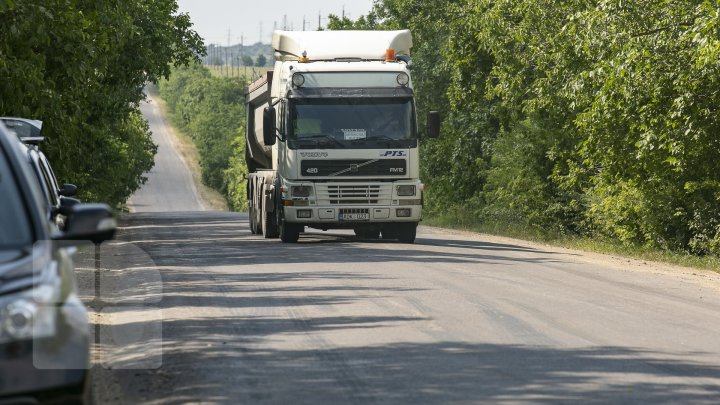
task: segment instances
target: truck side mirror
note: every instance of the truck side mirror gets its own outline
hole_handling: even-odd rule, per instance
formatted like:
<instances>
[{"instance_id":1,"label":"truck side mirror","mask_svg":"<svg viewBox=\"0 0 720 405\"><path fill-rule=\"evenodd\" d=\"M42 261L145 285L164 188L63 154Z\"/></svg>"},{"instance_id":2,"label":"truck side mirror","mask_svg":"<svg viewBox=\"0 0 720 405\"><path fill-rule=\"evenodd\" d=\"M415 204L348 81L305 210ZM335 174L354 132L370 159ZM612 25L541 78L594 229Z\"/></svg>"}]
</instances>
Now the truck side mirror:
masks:
<instances>
[{"instance_id":1,"label":"truck side mirror","mask_svg":"<svg viewBox=\"0 0 720 405\"><path fill-rule=\"evenodd\" d=\"M435 111L429 111L427 117L427 124L426 133L429 138L435 138L439 137L440 133L441 120L439 112Z\"/></svg>"},{"instance_id":2,"label":"truck side mirror","mask_svg":"<svg viewBox=\"0 0 720 405\"><path fill-rule=\"evenodd\" d=\"M263 140L266 146L273 146L276 142L276 112L275 107L269 106L264 109L263 114Z\"/></svg>"}]
</instances>

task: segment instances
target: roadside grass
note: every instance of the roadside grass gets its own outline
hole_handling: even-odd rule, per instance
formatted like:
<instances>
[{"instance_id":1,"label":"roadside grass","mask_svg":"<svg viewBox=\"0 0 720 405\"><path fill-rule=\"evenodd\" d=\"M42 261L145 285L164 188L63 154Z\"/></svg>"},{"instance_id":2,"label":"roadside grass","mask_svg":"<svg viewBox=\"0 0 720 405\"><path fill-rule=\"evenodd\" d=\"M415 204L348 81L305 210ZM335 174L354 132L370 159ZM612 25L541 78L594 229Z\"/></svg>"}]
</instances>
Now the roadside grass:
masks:
<instances>
[{"instance_id":1,"label":"roadside grass","mask_svg":"<svg viewBox=\"0 0 720 405\"><path fill-rule=\"evenodd\" d=\"M226 65L224 66L206 65L205 66L211 73L214 77L246 77L248 82L251 82L259 78L269 70L272 70L272 67L241 66L234 66Z\"/></svg>"},{"instance_id":2,"label":"roadside grass","mask_svg":"<svg viewBox=\"0 0 720 405\"><path fill-rule=\"evenodd\" d=\"M563 235L552 235L534 228L511 224L482 222L470 215L462 215L458 209L447 211L440 215L426 215L423 219L423 224L442 228L462 230L512 238L564 248L610 255L705 270L710 270L720 273L720 257L712 256L703 257L681 252L671 252L639 246L630 246L611 240L599 240L586 237Z\"/></svg>"}]
</instances>

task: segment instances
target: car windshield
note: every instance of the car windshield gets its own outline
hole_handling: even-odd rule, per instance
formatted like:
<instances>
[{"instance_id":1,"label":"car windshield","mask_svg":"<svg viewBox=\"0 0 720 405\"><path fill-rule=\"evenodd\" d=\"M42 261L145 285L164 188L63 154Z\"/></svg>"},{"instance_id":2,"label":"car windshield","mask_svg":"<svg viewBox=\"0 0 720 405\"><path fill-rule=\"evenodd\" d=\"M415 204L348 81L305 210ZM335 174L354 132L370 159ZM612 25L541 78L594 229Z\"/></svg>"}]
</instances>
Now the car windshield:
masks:
<instances>
[{"instance_id":1,"label":"car windshield","mask_svg":"<svg viewBox=\"0 0 720 405\"><path fill-rule=\"evenodd\" d=\"M32 236L31 225L27 216L17 184L4 154L0 153L0 208L0 247L0 251L15 250L32 245Z\"/></svg>"},{"instance_id":2,"label":"car windshield","mask_svg":"<svg viewBox=\"0 0 720 405\"><path fill-rule=\"evenodd\" d=\"M417 142L416 136L413 104L411 99L399 98L367 98L347 99L334 98L330 99L293 99L290 105L289 124L289 146L294 149L347 148L407 148L416 146Z\"/></svg>"}]
</instances>

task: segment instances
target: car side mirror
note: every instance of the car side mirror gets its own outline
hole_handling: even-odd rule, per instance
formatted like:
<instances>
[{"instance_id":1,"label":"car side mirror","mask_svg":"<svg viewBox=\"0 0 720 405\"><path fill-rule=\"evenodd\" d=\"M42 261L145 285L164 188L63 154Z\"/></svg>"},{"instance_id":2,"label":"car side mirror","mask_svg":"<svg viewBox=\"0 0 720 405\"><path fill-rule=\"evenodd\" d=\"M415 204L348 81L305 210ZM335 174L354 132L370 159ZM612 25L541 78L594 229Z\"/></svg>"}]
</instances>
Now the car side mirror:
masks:
<instances>
[{"instance_id":1,"label":"car side mirror","mask_svg":"<svg viewBox=\"0 0 720 405\"><path fill-rule=\"evenodd\" d=\"M61 195L60 200L60 204L57 209L57 213L65 216L69 216L73 213L73 209L76 205L80 204L80 200L70 197L66 197Z\"/></svg>"},{"instance_id":2,"label":"car side mirror","mask_svg":"<svg viewBox=\"0 0 720 405\"><path fill-rule=\"evenodd\" d=\"M275 107L269 106L264 109L263 114L263 140L266 146L273 146L276 142L276 112Z\"/></svg>"},{"instance_id":3,"label":"car side mirror","mask_svg":"<svg viewBox=\"0 0 720 405\"><path fill-rule=\"evenodd\" d=\"M435 138L439 137L440 133L441 120L439 112L435 111L429 111L427 117L427 124L426 133L429 138Z\"/></svg>"},{"instance_id":4,"label":"car side mirror","mask_svg":"<svg viewBox=\"0 0 720 405\"><path fill-rule=\"evenodd\" d=\"M112 239L116 231L117 223L111 211L110 207L105 204L77 204L73 206L65 224L65 231L55 239L63 241L90 241L96 244L100 244L104 241Z\"/></svg>"},{"instance_id":5,"label":"car side mirror","mask_svg":"<svg viewBox=\"0 0 720 405\"><path fill-rule=\"evenodd\" d=\"M71 197L75 196L77 192L78 187L72 184L63 184L63 185L59 191L58 194L62 196Z\"/></svg>"}]
</instances>

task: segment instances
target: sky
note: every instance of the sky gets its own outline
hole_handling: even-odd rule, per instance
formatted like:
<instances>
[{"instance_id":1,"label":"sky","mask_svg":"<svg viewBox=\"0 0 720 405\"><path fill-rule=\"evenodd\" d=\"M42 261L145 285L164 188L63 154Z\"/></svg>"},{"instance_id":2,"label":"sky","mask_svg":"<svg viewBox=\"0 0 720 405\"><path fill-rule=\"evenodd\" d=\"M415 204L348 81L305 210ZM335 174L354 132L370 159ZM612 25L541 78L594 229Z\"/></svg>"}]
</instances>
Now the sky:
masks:
<instances>
[{"instance_id":1,"label":"sky","mask_svg":"<svg viewBox=\"0 0 720 405\"><path fill-rule=\"evenodd\" d=\"M342 15L344 9L346 16L353 20L368 13L372 7L373 0L227 0L177 0L180 12L189 14L194 24L194 28L205 40L206 44L213 43L227 45L230 37L230 44L237 44L242 41L246 45L253 44L259 41L262 31L262 43L270 43L273 28L282 29L286 23L287 29L302 30L304 17L306 30L316 30L318 25L318 14L322 17L321 24L325 26L328 14Z\"/></svg>"}]
</instances>

